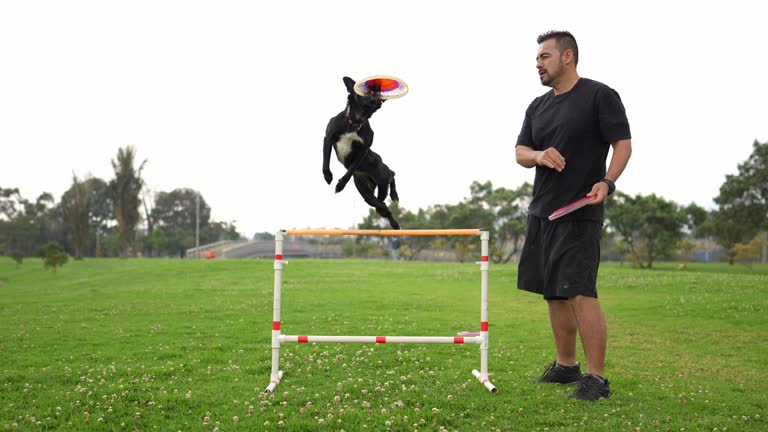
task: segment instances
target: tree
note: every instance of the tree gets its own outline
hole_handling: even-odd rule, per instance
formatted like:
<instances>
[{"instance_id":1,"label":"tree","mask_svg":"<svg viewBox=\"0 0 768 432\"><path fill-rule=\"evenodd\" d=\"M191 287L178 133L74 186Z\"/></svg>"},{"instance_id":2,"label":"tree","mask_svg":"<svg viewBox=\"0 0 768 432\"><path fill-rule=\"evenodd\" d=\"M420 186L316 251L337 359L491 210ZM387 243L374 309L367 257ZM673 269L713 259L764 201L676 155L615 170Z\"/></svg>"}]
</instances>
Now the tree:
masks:
<instances>
[{"instance_id":1,"label":"tree","mask_svg":"<svg viewBox=\"0 0 768 432\"><path fill-rule=\"evenodd\" d=\"M726 250L729 264L734 266L735 262L735 251L732 246L747 240L749 237L748 233L751 231L747 226L739 222L739 217L737 209L731 208L727 209L714 210L710 212L705 222L701 224L698 234L711 237L721 246Z\"/></svg>"},{"instance_id":2,"label":"tree","mask_svg":"<svg viewBox=\"0 0 768 432\"><path fill-rule=\"evenodd\" d=\"M265 232L261 232L259 233L255 233L253 237L252 236L252 240L272 240L274 239L274 235L273 233Z\"/></svg>"},{"instance_id":3,"label":"tree","mask_svg":"<svg viewBox=\"0 0 768 432\"><path fill-rule=\"evenodd\" d=\"M744 263L747 267L751 269L753 263L759 261L762 251L763 244L766 242L766 236L764 233L760 233L753 238L749 243L737 243L733 245L730 252L733 256L734 260Z\"/></svg>"},{"instance_id":4,"label":"tree","mask_svg":"<svg viewBox=\"0 0 768 432\"><path fill-rule=\"evenodd\" d=\"M228 222L209 221L208 225L200 229L200 240L201 244L207 244L220 241L233 240L239 240L244 237L238 232L234 222L226 223Z\"/></svg>"},{"instance_id":5,"label":"tree","mask_svg":"<svg viewBox=\"0 0 768 432\"><path fill-rule=\"evenodd\" d=\"M0 253L12 250L17 250L18 245L15 240L14 222L18 215L22 213L23 206L23 202L18 188L4 188L0 187Z\"/></svg>"},{"instance_id":6,"label":"tree","mask_svg":"<svg viewBox=\"0 0 768 432\"><path fill-rule=\"evenodd\" d=\"M648 196L639 195L632 197L617 191L606 207L606 217L610 226L622 236L621 244L632 262L642 268L652 268L654 262L661 258L671 258L683 235L683 229L691 218L688 214L675 203L652 194Z\"/></svg>"},{"instance_id":7,"label":"tree","mask_svg":"<svg viewBox=\"0 0 768 432\"><path fill-rule=\"evenodd\" d=\"M507 263L521 251L527 228L528 207L532 196L532 185L526 182L517 189L493 188L492 183L489 181L483 184L474 181L470 188L471 190L470 204L481 209L487 210L487 214L479 215L474 221L475 225L466 225L482 227L490 230L491 239L490 258L494 263Z\"/></svg>"},{"instance_id":8,"label":"tree","mask_svg":"<svg viewBox=\"0 0 768 432\"><path fill-rule=\"evenodd\" d=\"M33 202L23 198L17 188L0 188L0 251L19 251L25 256L33 256L37 247L50 240L63 240L62 224L55 205L55 201L50 193L44 192Z\"/></svg>"},{"instance_id":9,"label":"tree","mask_svg":"<svg viewBox=\"0 0 768 432\"><path fill-rule=\"evenodd\" d=\"M727 175L726 180L720 188L719 194L714 200L719 206L717 217L712 221L710 227L717 242L722 246L729 250L737 243L745 242L754 237L758 232L768 230L768 143L760 143L756 140L753 144L753 152L747 160L738 166L739 173L735 175ZM733 254L729 254L729 260L733 265Z\"/></svg>"},{"instance_id":10,"label":"tree","mask_svg":"<svg viewBox=\"0 0 768 432\"><path fill-rule=\"evenodd\" d=\"M44 267L46 270L50 268L55 274L57 267L63 266L68 260L68 256L62 247L57 242L49 242L44 246L40 247L37 252L37 256L43 259Z\"/></svg>"},{"instance_id":11,"label":"tree","mask_svg":"<svg viewBox=\"0 0 768 432\"><path fill-rule=\"evenodd\" d=\"M389 208L404 228L418 229L478 228L490 231L491 239L489 258L496 263L508 263L521 249L525 235L527 222L527 210L532 193L532 187L528 182L514 190L503 188L494 189L491 182L473 182L470 188L471 196L456 204L442 204L431 206L425 210L420 209L415 213L403 210L396 204L391 204ZM416 258L425 248L440 249L451 247L459 261L466 261L479 254L479 243L476 238L458 237L409 237L405 239L401 256L408 261ZM384 223L374 210L370 210L363 223L358 226L362 229L382 229Z\"/></svg>"},{"instance_id":12,"label":"tree","mask_svg":"<svg viewBox=\"0 0 768 432\"><path fill-rule=\"evenodd\" d=\"M95 177L91 177L86 180L89 190L91 206L90 219L90 226L93 227L93 236L91 240L93 256L102 256L102 238L109 233L109 228L108 223L114 220L114 211L109 184L100 178Z\"/></svg>"},{"instance_id":13,"label":"tree","mask_svg":"<svg viewBox=\"0 0 768 432\"><path fill-rule=\"evenodd\" d=\"M155 225L155 229L162 229L167 237L167 247L170 252L182 256L186 250L195 246L195 236L198 220L198 198L199 200L199 224L202 243L205 243L204 232L210 221L210 209L202 196L195 190L187 188L178 188L170 192L158 192L151 215Z\"/></svg>"},{"instance_id":14,"label":"tree","mask_svg":"<svg viewBox=\"0 0 768 432\"><path fill-rule=\"evenodd\" d=\"M20 195L18 188L4 188L0 187L0 220L12 220L24 209L23 201Z\"/></svg>"},{"instance_id":15,"label":"tree","mask_svg":"<svg viewBox=\"0 0 768 432\"><path fill-rule=\"evenodd\" d=\"M148 237L148 241L153 251L160 253L166 249L168 243L168 239L163 229L154 229Z\"/></svg>"},{"instance_id":16,"label":"tree","mask_svg":"<svg viewBox=\"0 0 768 432\"><path fill-rule=\"evenodd\" d=\"M111 161L115 177L109 184L115 217L117 221L119 238L120 256L128 256L135 234L135 228L140 218L139 210L140 202L139 194L144 184L141 174L146 163L146 158L137 169L133 168L136 154L134 147L130 146L118 149L117 160Z\"/></svg>"},{"instance_id":17,"label":"tree","mask_svg":"<svg viewBox=\"0 0 768 432\"><path fill-rule=\"evenodd\" d=\"M159 192L156 197L154 206L152 210L152 216L158 226L171 227L175 230L181 230L194 233L196 227L197 217L197 201L199 197L199 222L201 227L207 226L210 220L210 209L202 196L195 190L187 188L177 188L170 192Z\"/></svg>"},{"instance_id":18,"label":"tree","mask_svg":"<svg viewBox=\"0 0 768 432\"><path fill-rule=\"evenodd\" d=\"M62 213L75 251L75 260L81 260L89 238L90 228L91 196L89 189L89 183L86 181L79 181L77 177L73 174L73 182L71 187L62 195L61 202Z\"/></svg>"},{"instance_id":19,"label":"tree","mask_svg":"<svg viewBox=\"0 0 768 432\"><path fill-rule=\"evenodd\" d=\"M468 199L454 205L447 204L434 206L430 209L429 218L431 225L437 228L486 228L492 225L493 221L493 215L489 210L473 204L470 199ZM477 237L460 237L457 236L445 238L445 243L451 247L456 255L457 260L461 262L471 260L473 255L478 258L480 254L479 247L479 242Z\"/></svg>"},{"instance_id":20,"label":"tree","mask_svg":"<svg viewBox=\"0 0 768 432\"><path fill-rule=\"evenodd\" d=\"M440 228L431 221L427 211L420 209L415 213L409 211L400 206L398 203L390 202L388 207L403 229L419 229ZM402 243L400 256L404 259L409 261L415 259L424 250L428 248L432 239L426 236L409 236L400 239ZM359 229L388 229L390 228L385 219L381 218L373 209L370 209L368 214L361 224L357 224ZM367 240L360 236L355 239L356 244L360 245ZM380 247L385 248L383 241L380 241Z\"/></svg>"},{"instance_id":21,"label":"tree","mask_svg":"<svg viewBox=\"0 0 768 432\"><path fill-rule=\"evenodd\" d=\"M154 209L154 202L153 198L155 194L151 190L145 189L143 194L141 198L144 211L145 219L147 227L147 235L150 237L154 230L154 218L152 215L152 209ZM146 203L149 202L149 205Z\"/></svg>"}]
</instances>

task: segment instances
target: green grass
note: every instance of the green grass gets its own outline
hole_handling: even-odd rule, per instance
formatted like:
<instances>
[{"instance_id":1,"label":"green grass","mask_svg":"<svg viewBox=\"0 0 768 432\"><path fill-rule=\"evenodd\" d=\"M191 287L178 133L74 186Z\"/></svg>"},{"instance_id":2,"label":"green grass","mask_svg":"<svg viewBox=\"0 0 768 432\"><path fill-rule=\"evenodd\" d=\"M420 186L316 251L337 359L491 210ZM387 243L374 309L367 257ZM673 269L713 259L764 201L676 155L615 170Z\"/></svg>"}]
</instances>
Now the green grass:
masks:
<instances>
[{"instance_id":1,"label":"green grass","mask_svg":"<svg viewBox=\"0 0 768 432\"><path fill-rule=\"evenodd\" d=\"M564 398L572 388L532 383L554 355L545 302L516 288L516 266L490 266L490 372L499 392L491 395L470 373L479 367L478 345L285 344L280 361L285 376L273 395L263 395L270 374L273 274L272 261L88 260L68 263L56 273L46 272L38 259L28 259L18 269L10 258L0 262L0 429L74 431L95 430L136 431L316 431L436 431L621 430L768 431L768 348L768 267L690 264L683 272L664 262L651 272L608 263L601 267L598 290L609 323L609 348L606 369L614 394L611 399L589 404ZM283 273L282 332L286 334L395 335L447 336L479 327L479 270L475 264L340 260L290 260Z\"/></svg>"}]
</instances>

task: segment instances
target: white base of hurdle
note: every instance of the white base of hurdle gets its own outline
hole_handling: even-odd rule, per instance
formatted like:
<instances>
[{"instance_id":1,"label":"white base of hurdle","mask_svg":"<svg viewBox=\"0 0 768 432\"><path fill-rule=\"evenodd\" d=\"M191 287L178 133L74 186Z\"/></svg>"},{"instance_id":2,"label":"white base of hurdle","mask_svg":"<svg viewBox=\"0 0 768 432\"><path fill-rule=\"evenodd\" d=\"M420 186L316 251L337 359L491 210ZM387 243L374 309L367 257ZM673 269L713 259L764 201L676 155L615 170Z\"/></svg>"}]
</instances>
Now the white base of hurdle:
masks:
<instances>
[{"instance_id":1,"label":"white base of hurdle","mask_svg":"<svg viewBox=\"0 0 768 432\"><path fill-rule=\"evenodd\" d=\"M265 393L271 393L276 387L279 383L282 378L284 372L282 371L278 371L277 378L273 377L272 381L270 383L265 390Z\"/></svg>"},{"instance_id":2,"label":"white base of hurdle","mask_svg":"<svg viewBox=\"0 0 768 432\"><path fill-rule=\"evenodd\" d=\"M472 373L487 389L493 393L497 393L497 388L489 381L488 376L487 374L483 374L477 370L473 370Z\"/></svg>"},{"instance_id":3,"label":"white base of hurdle","mask_svg":"<svg viewBox=\"0 0 768 432\"><path fill-rule=\"evenodd\" d=\"M496 394L497 388L489 381L488 366L488 273L489 266L488 255L489 234L487 231L463 229L459 230L281 230L275 234L275 260L274 264L275 276L272 335L272 365L271 380L264 393L272 393L282 379L284 372L279 369L279 350L282 343L423 343L452 344L473 344L480 345L481 362L480 370L472 370L473 376L491 392ZM312 335L282 335L280 329L282 269L288 263L282 259L284 235L361 235L394 236L477 235L481 236L481 261L477 263L481 270L481 330L470 335L458 336L334 336Z\"/></svg>"}]
</instances>

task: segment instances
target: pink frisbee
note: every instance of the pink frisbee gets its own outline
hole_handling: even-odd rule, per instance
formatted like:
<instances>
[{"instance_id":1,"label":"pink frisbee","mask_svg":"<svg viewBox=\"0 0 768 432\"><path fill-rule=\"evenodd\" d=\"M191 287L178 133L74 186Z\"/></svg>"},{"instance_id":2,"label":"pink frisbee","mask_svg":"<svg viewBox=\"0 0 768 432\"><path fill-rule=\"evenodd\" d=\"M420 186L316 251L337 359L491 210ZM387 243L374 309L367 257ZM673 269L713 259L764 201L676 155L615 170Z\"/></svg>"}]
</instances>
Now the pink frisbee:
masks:
<instances>
[{"instance_id":1,"label":"pink frisbee","mask_svg":"<svg viewBox=\"0 0 768 432\"><path fill-rule=\"evenodd\" d=\"M582 198L558 209L551 214L548 218L551 222L552 221L566 215L583 207L590 203L594 198L586 196Z\"/></svg>"}]
</instances>

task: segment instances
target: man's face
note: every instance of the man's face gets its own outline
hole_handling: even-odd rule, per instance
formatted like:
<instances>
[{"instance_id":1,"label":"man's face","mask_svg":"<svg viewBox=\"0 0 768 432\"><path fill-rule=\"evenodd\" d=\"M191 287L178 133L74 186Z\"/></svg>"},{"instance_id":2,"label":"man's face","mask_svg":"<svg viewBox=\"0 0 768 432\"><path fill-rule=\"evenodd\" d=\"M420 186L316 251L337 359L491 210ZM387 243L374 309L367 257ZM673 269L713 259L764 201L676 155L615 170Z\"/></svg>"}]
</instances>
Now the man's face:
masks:
<instances>
[{"instance_id":1,"label":"man's face","mask_svg":"<svg viewBox=\"0 0 768 432\"><path fill-rule=\"evenodd\" d=\"M536 58L537 62L536 65L542 85L552 87L554 82L559 78L563 70L563 64L560 52L557 47L556 39L552 38L542 42L539 46L538 54Z\"/></svg>"}]
</instances>

